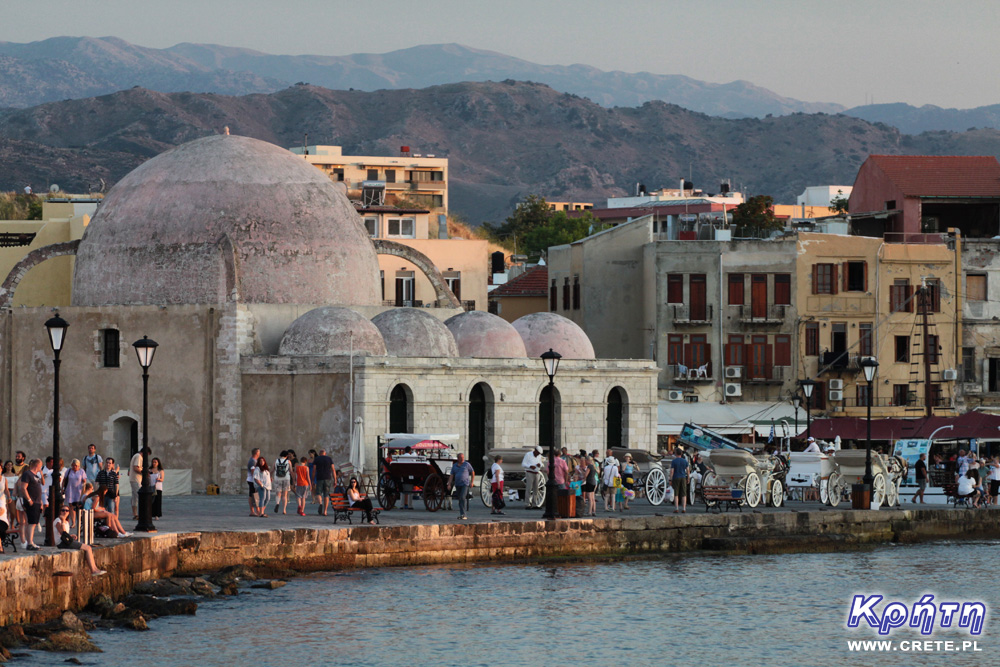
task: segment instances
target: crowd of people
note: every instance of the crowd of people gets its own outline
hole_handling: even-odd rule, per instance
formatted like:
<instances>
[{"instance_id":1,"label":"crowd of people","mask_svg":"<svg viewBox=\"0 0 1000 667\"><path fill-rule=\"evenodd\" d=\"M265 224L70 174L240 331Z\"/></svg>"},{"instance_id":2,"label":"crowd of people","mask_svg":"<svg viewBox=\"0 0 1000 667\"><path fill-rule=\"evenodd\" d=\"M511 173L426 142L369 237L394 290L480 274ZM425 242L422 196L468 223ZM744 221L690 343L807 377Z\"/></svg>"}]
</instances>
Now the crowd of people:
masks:
<instances>
[{"instance_id":1,"label":"crowd of people","mask_svg":"<svg viewBox=\"0 0 1000 667\"><path fill-rule=\"evenodd\" d=\"M131 498L132 518L138 520L140 491L145 457L150 454L148 449L141 450L130 459L127 470L123 472L114 458L98 455L95 444L89 444L85 457L71 459L67 468L62 457L57 463L53 457L28 459L24 451L17 451L14 460L4 462L0 488L0 534L16 533L21 549L35 552L41 548L36 542L36 535L41 529L41 519L48 509L54 492L58 494L59 515L54 519L56 548L83 550L94 574L104 574L95 567L91 548L77 539L78 513L82 510L92 510L95 522L95 536L123 539L130 536L119 520L121 475L125 475L132 491ZM163 513L162 495L166 471L159 457L151 457L149 467L149 485L153 489L152 518L161 518ZM0 554L5 552L0 543Z\"/></svg>"}]
</instances>

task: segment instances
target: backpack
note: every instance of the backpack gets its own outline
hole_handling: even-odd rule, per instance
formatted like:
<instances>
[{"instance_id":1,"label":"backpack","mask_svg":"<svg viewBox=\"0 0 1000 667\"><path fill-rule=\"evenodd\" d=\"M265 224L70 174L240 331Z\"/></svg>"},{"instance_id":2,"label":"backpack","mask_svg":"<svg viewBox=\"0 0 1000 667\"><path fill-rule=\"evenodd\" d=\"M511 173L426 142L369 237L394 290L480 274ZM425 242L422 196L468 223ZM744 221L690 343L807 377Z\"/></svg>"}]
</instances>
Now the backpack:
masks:
<instances>
[{"instance_id":1,"label":"backpack","mask_svg":"<svg viewBox=\"0 0 1000 667\"><path fill-rule=\"evenodd\" d=\"M288 476L289 469L289 465L287 459L281 459L276 463L275 473L275 477L280 478L284 478Z\"/></svg>"}]
</instances>

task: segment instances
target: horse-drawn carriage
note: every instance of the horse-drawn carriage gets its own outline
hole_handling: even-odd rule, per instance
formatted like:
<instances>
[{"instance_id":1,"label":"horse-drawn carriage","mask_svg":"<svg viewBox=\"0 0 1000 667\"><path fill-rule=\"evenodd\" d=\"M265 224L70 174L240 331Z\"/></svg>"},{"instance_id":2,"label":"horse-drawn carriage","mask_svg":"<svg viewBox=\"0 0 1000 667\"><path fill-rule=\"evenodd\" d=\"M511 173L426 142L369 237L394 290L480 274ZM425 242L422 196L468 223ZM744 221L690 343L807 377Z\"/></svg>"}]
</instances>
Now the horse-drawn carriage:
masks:
<instances>
[{"instance_id":1,"label":"horse-drawn carriage","mask_svg":"<svg viewBox=\"0 0 1000 667\"><path fill-rule=\"evenodd\" d=\"M488 507L492 506L491 478L490 471L496 456L501 456L505 491L516 491L521 497L527 493L526 472L521 465L526 453L533 451L533 448L509 448L507 449L493 449L483 457L485 474L481 476L480 489L482 502ZM544 505L546 491L545 486L547 479L547 460L543 455L543 461L540 487L536 498L525 498L526 503L533 507L540 507Z\"/></svg>"},{"instance_id":2,"label":"horse-drawn carriage","mask_svg":"<svg viewBox=\"0 0 1000 667\"><path fill-rule=\"evenodd\" d=\"M787 466L782 456L774 455L755 455L745 449L716 449L702 454L711 470L705 473L702 482L703 488L707 489L715 487L727 486L733 499L754 508L763 503L775 507L782 507L785 499L785 477L787 473ZM710 507L717 503L717 499L709 499L706 494L706 504Z\"/></svg>"},{"instance_id":3,"label":"horse-drawn carriage","mask_svg":"<svg viewBox=\"0 0 1000 667\"><path fill-rule=\"evenodd\" d=\"M866 466L866 450L860 449L836 451L831 458L831 470L826 481L826 504L836 508L842 500L848 500L852 484L862 483ZM892 507L899 505L899 488L907 473L908 465L905 459L899 456L890 456L872 451L871 458L872 473L874 478L871 491L871 502L873 509L885 505Z\"/></svg>"},{"instance_id":4,"label":"horse-drawn carriage","mask_svg":"<svg viewBox=\"0 0 1000 667\"><path fill-rule=\"evenodd\" d=\"M663 457L658 454L641 449L612 448L612 453L621 465L626 455L630 456L636 469L634 476L634 488L637 493L641 492L652 505L660 505L666 497L668 483L661 464Z\"/></svg>"},{"instance_id":5,"label":"horse-drawn carriage","mask_svg":"<svg viewBox=\"0 0 1000 667\"><path fill-rule=\"evenodd\" d=\"M408 493L421 497L427 510L433 512L442 508L447 494L447 481L453 464L457 459L457 453L445 441L458 439L458 435L437 435L387 434L379 438L378 447L380 468L377 484L377 496L382 508L387 511L394 507L401 494Z\"/></svg>"}]
</instances>

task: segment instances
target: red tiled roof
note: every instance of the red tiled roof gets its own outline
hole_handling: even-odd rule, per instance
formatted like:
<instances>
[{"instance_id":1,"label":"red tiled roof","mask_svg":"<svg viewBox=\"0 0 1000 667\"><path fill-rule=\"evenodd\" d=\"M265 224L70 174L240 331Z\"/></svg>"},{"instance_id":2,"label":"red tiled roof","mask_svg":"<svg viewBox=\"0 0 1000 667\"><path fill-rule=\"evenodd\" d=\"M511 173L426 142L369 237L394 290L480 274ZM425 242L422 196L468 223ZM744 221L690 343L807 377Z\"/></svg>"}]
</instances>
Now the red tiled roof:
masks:
<instances>
[{"instance_id":1,"label":"red tiled roof","mask_svg":"<svg viewBox=\"0 0 1000 667\"><path fill-rule=\"evenodd\" d=\"M547 267L539 266L529 270L510 281L498 287L491 292L489 296L548 296L548 276Z\"/></svg>"},{"instance_id":2,"label":"red tiled roof","mask_svg":"<svg viewBox=\"0 0 1000 667\"><path fill-rule=\"evenodd\" d=\"M872 155L868 157L908 196L975 197L1000 197L1000 164L994 156L926 156Z\"/></svg>"}]
</instances>

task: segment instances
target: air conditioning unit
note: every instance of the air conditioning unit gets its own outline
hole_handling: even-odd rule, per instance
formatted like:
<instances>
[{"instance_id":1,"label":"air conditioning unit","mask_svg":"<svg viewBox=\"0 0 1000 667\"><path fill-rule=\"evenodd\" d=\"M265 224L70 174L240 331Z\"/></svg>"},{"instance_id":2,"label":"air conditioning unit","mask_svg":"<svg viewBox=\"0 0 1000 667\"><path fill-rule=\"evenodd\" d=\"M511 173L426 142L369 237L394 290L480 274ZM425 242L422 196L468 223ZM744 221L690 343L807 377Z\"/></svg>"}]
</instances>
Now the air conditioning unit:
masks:
<instances>
[{"instance_id":1,"label":"air conditioning unit","mask_svg":"<svg viewBox=\"0 0 1000 667\"><path fill-rule=\"evenodd\" d=\"M956 381L958 378L958 371L955 369L946 369L942 371L942 379L945 381Z\"/></svg>"},{"instance_id":2,"label":"air conditioning unit","mask_svg":"<svg viewBox=\"0 0 1000 667\"><path fill-rule=\"evenodd\" d=\"M843 391L837 390L830 390L828 395L829 401L843 401Z\"/></svg>"},{"instance_id":3,"label":"air conditioning unit","mask_svg":"<svg viewBox=\"0 0 1000 667\"><path fill-rule=\"evenodd\" d=\"M742 395L742 385L738 383L725 383L725 393L726 397L738 397Z\"/></svg>"},{"instance_id":4,"label":"air conditioning unit","mask_svg":"<svg viewBox=\"0 0 1000 667\"><path fill-rule=\"evenodd\" d=\"M741 378L742 368L743 367L735 366L725 368L725 376L727 379L732 378Z\"/></svg>"},{"instance_id":5,"label":"air conditioning unit","mask_svg":"<svg viewBox=\"0 0 1000 667\"><path fill-rule=\"evenodd\" d=\"M669 390L668 393L668 400L675 402L682 402L684 399L684 392L680 390Z\"/></svg>"},{"instance_id":6,"label":"air conditioning unit","mask_svg":"<svg viewBox=\"0 0 1000 667\"><path fill-rule=\"evenodd\" d=\"M828 387L830 390L843 391L843 379L829 379L828 382Z\"/></svg>"}]
</instances>

